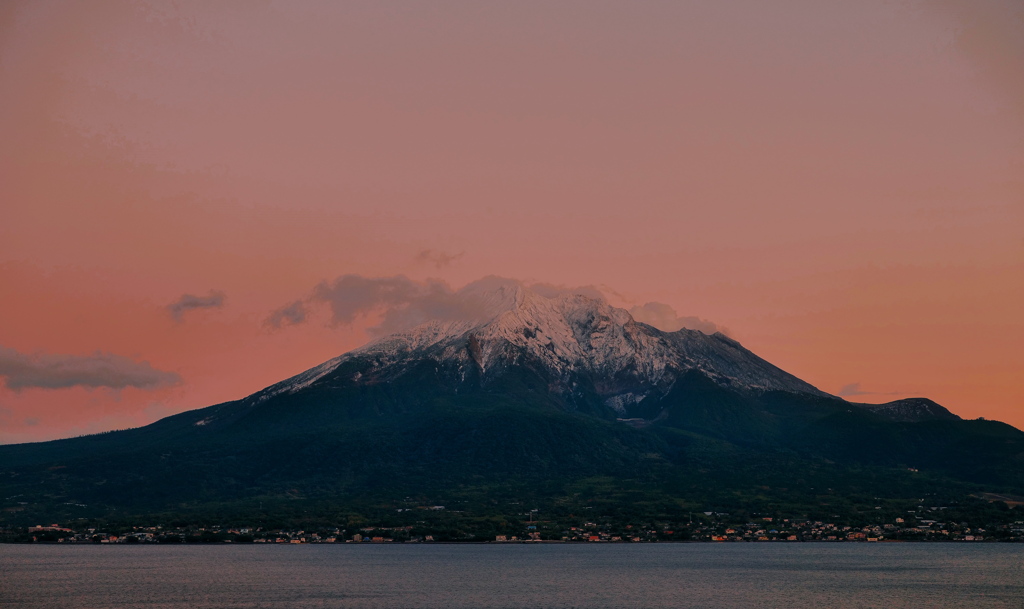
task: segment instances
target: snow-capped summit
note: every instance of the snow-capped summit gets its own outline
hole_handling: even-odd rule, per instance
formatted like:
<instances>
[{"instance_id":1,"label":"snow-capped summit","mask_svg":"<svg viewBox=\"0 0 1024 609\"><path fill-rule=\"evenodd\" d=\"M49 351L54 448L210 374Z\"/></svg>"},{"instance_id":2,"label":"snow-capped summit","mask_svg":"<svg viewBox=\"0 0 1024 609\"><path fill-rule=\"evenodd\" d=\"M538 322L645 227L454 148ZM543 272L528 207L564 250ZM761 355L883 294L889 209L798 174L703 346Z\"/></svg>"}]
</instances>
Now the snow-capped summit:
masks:
<instances>
[{"instance_id":1,"label":"snow-capped summit","mask_svg":"<svg viewBox=\"0 0 1024 609\"><path fill-rule=\"evenodd\" d=\"M264 399L278 394L295 393L325 382L383 383L401 378L414 364L431 363L451 377L455 383L474 382L484 387L513 370L526 370L545 380L551 392L571 397L583 393L596 396L615 411L625 415L629 407L652 395L664 396L683 372L699 371L718 384L737 390L759 392L775 390L824 396L828 395L760 358L722 334L707 335L695 330L662 331L634 320L628 311L608 305L598 294L525 285L517 281L492 277L473 283L456 292L434 319L379 339L271 387L254 396Z\"/></svg>"}]
</instances>

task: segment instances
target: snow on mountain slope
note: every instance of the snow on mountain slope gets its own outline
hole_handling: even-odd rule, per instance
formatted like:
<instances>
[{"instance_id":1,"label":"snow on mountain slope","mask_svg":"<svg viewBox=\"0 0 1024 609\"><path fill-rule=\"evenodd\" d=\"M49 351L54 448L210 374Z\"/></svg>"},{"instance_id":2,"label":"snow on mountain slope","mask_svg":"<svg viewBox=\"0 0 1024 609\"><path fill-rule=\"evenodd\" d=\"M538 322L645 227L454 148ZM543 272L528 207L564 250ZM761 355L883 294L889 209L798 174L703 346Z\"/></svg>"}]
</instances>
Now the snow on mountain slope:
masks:
<instances>
[{"instance_id":1,"label":"snow on mountain slope","mask_svg":"<svg viewBox=\"0 0 1024 609\"><path fill-rule=\"evenodd\" d=\"M914 422L926 420L960 420L960 417L952 413L947 409L927 398L907 398L880 404L856 404L859 406L891 420L905 422Z\"/></svg>"},{"instance_id":2,"label":"snow on mountain slope","mask_svg":"<svg viewBox=\"0 0 1024 609\"><path fill-rule=\"evenodd\" d=\"M490 278L468 285L456 294L458 318L429 321L409 330L388 335L273 386L252 397L264 399L284 392L294 393L314 385L347 362L362 362L350 380L357 382L375 382L397 378L413 363L428 359L458 370L464 379L472 370L485 382L512 366L528 366L555 380L551 390L572 393L581 379L586 379L609 406L619 411L652 393L665 394L683 371L699 370L720 384L751 391L777 390L818 395L828 395L776 367L721 334L708 335L692 330L665 332L633 320L629 313L590 295L568 291L543 294L512 280Z\"/></svg>"}]
</instances>

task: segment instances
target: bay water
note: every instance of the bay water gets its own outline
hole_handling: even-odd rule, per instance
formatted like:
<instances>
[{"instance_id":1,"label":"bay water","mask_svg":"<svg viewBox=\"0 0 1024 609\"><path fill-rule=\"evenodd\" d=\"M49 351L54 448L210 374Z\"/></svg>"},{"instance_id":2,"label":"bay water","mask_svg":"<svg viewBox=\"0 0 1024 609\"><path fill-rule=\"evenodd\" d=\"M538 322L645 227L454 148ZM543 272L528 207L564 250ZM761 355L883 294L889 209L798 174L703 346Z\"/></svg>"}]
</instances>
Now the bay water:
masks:
<instances>
[{"instance_id":1,"label":"bay water","mask_svg":"<svg viewBox=\"0 0 1024 609\"><path fill-rule=\"evenodd\" d=\"M764 608L771 609L924 608L1024 608L1024 545L1003 544L909 543L765 543L757 544L488 544L186 545L0 545L0 607L92 609L138 607L167 609L204 608L502 609L507 608Z\"/></svg>"}]
</instances>

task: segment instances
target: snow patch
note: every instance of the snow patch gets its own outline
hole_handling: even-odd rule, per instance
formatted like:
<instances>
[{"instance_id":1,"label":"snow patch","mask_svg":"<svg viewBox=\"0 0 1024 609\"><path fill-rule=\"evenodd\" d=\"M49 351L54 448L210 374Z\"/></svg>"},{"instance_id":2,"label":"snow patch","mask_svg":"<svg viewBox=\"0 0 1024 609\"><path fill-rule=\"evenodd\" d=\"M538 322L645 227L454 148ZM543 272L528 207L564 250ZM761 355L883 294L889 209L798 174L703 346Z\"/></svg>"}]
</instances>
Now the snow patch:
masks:
<instances>
[{"instance_id":1,"label":"snow patch","mask_svg":"<svg viewBox=\"0 0 1024 609\"><path fill-rule=\"evenodd\" d=\"M647 393L640 394L634 393L625 393L607 398L604 403L620 414L625 414L627 407L637 404L647 396Z\"/></svg>"},{"instance_id":2,"label":"snow patch","mask_svg":"<svg viewBox=\"0 0 1024 609\"><path fill-rule=\"evenodd\" d=\"M541 294L513 281L496 279L466 286L465 293L479 304L474 319L433 321L382 338L268 388L252 397L260 401L285 392L294 393L313 385L354 356L368 361L366 367L354 373L352 380L401 375L405 366L428 358L462 372L477 369L483 376L499 374L510 366L527 362L544 369L553 380L552 389L570 393L582 374L591 379L607 405L620 414L653 392L664 394L685 370L700 370L721 385L756 391L775 390L827 395L751 353L734 340L685 329L668 333L634 321L628 311L610 306L602 300L578 293Z\"/></svg>"}]
</instances>

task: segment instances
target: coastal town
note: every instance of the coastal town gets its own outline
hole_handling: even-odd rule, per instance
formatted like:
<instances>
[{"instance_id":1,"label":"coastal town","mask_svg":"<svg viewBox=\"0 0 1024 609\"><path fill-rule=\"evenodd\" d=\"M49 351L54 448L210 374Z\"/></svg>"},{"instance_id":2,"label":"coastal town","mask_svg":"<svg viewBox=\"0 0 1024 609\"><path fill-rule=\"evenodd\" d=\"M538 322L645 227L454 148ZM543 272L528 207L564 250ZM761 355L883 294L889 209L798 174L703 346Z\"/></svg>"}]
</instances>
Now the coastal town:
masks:
<instances>
[{"instance_id":1,"label":"coastal town","mask_svg":"<svg viewBox=\"0 0 1024 609\"><path fill-rule=\"evenodd\" d=\"M928 518L898 518L883 524L852 526L826 522L765 517L752 522L728 523L716 519L679 525L674 523L648 523L644 525L616 525L585 522L575 526L564 526L540 520L526 523L517 532L487 536L449 531L432 533L422 527L365 527L354 529L331 528L290 530L258 527L233 527L153 526L72 528L55 523L2 531L5 541L29 543L110 544L163 543L236 543L289 544L482 542L487 543L640 543L663 542L932 542L1024 542L1024 520L985 527L972 527L967 523Z\"/></svg>"}]
</instances>

